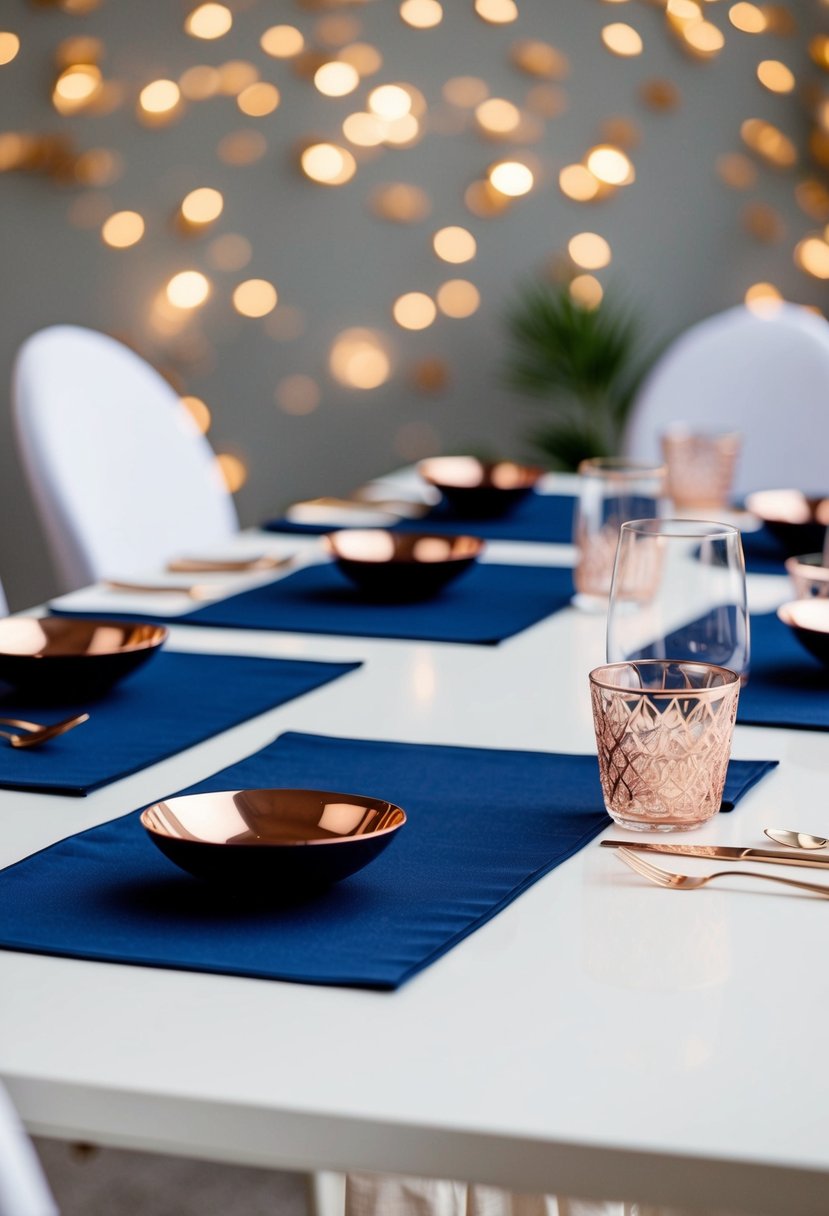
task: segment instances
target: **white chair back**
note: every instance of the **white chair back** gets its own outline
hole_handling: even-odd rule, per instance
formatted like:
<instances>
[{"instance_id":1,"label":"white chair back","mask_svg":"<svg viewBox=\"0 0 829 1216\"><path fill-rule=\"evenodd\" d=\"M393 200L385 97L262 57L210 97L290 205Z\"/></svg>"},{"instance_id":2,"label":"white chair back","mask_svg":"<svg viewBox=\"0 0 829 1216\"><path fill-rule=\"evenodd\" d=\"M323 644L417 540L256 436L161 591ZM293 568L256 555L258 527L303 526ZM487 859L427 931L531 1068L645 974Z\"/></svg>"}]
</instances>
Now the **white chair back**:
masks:
<instances>
[{"instance_id":1,"label":"white chair back","mask_svg":"<svg viewBox=\"0 0 829 1216\"><path fill-rule=\"evenodd\" d=\"M69 324L40 330L21 346L14 369L13 392L16 433L26 473L64 589L73 589L108 576L129 576L161 567L171 556L218 548L238 530L238 517L209 445L173 389L156 370L123 344L98 332Z\"/></svg>"},{"instance_id":2,"label":"white chair back","mask_svg":"<svg viewBox=\"0 0 829 1216\"><path fill-rule=\"evenodd\" d=\"M50 1191L34 1149L5 1090L0 1085L0 1216L57 1216L58 1210Z\"/></svg>"},{"instance_id":3,"label":"white chair back","mask_svg":"<svg viewBox=\"0 0 829 1216\"><path fill-rule=\"evenodd\" d=\"M761 488L796 488L819 493L829 491L829 322L798 305L778 303L758 313L740 305L696 324L668 347L642 384L626 437L626 453L641 460L659 459L659 435L673 423L687 423L691 428L740 431L744 438L734 486L736 495Z\"/></svg>"}]
</instances>

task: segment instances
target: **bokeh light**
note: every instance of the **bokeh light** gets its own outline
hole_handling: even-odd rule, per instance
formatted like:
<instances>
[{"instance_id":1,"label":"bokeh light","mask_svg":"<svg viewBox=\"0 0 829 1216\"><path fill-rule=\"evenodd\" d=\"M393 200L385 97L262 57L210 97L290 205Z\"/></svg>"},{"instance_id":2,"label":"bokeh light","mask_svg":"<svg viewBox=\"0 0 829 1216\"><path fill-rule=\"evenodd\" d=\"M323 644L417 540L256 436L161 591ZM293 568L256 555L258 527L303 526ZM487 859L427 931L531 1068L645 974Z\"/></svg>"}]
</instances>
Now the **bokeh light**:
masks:
<instances>
[{"instance_id":1,"label":"bokeh light","mask_svg":"<svg viewBox=\"0 0 829 1216\"><path fill-rule=\"evenodd\" d=\"M603 289L601 283L591 274L581 274L573 278L569 285L569 292L572 299L578 304L585 308L592 309L597 308L603 298Z\"/></svg>"},{"instance_id":2,"label":"bokeh light","mask_svg":"<svg viewBox=\"0 0 829 1216\"><path fill-rule=\"evenodd\" d=\"M621 57L632 57L640 55L643 49L643 42L639 33L631 26L625 23L611 23L602 28L601 35L602 41L606 48L614 54Z\"/></svg>"},{"instance_id":3,"label":"bokeh light","mask_svg":"<svg viewBox=\"0 0 829 1216\"><path fill-rule=\"evenodd\" d=\"M389 84L379 86L371 91L368 97L368 107L373 114L387 122L392 122L408 115L412 109L412 97L409 91L400 85Z\"/></svg>"},{"instance_id":4,"label":"bokeh light","mask_svg":"<svg viewBox=\"0 0 829 1216\"><path fill-rule=\"evenodd\" d=\"M226 271L238 270L249 264L252 256L252 247L250 241L241 234L227 233L217 237L207 246L206 255L208 262L213 268Z\"/></svg>"},{"instance_id":5,"label":"bokeh light","mask_svg":"<svg viewBox=\"0 0 829 1216\"><path fill-rule=\"evenodd\" d=\"M391 372L391 362L380 335L371 329L361 328L352 328L342 332L336 339L331 348L329 364L332 375L345 386L365 390L372 390L385 383Z\"/></svg>"},{"instance_id":6,"label":"bokeh light","mask_svg":"<svg viewBox=\"0 0 829 1216\"><path fill-rule=\"evenodd\" d=\"M572 237L568 243L568 253L575 264L586 270L594 270L603 268L610 264L612 256L610 245L604 237L592 232L582 232Z\"/></svg>"},{"instance_id":7,"label":"bokeh light","mask_svg":"<svg viewBox=\"0 0 829 1216\"><path fill-rule=\"evenodd\" d=\"M356 171L356 163L353 156L348 150L331 143L318 143L306 148L301 155L301 167L306 176L311 180L321 184L334 186L343 184L351 179Z\"/></svg>"},{"instance_id":8,"label":"bokeh light","mask_svg":"<svg viewBox=\"0 0 829 1216\"><path fill-rule=\"evenodd\" d=\"M318 68L314 75L314 83L319 92L326 96L333 97L340 97L345 96L354 91L360 83L360 77L356 69L350 64L338 61L328 61Z\"/></svg>"},{"instance_id":9,"label":"bokeh light","mask_svg":"<svg viewBox=\"0 0 829 1216\"><path fill-rule=\"evenodd\" d=\"M534 182L534 176L532 171L524 162L514 161L502 161L491 167L488 174L489 181L494 188L502 194L508 197L519 197L525 195L532 189Z\"/></svg>"},{"instance_id":10,"label":"bokeh light","mask_svg":"<svg viewBox=\"0 0 829 1216\"><path fill-rule=\"evenodd\" d=\"M217 467L224 482L231 493L235 493L243 487L247 480L248 472L245 464L240 457L230 453L219 453L215 458Z\"/></svg>"},{"instance_id":11,"label":"bokeh light","mask_svg":"<svg viewBox=\"0 0 829 1216\"><path fill-rule=\"evenodd\" d=\"M507 24L516 21L519 14L517 5L514 0L475 0L474 8L476 13L485 21L492 24Z\"/></svg>"},{"instance_id":12,"label":"bokeh light","mask_svg":"<svg viewBox=\"0 0 829 1216\"><path fill-rule=\"evenodd\" d=\"M383 66L383 58L378 49L370 44L358 42L342 48L338 57L340 61L351 65L357 71L361 78L375 74Z\"/></svg>"},{"instance_id":13,"label":"bokeh light","mask_svg":"<svg viewBox=\"0 0 829 1216\"><path fill-rule=\"evenodd\" d=\"M431 297L421 292L409 292L397 298L394 303L392 310L395 321L403 328L411 330L421 330L426 328L434 322L437 311L436 306Z\"/></svg>"},{"instance_id":14,"label":"bokeh light","mask_svg":"<svg viewBox=\"0 0 829 1216\"><path fill-rule=\"evenodd\" d=\"M277 405L284 413L294 416L304 416L318 408L322 395L320 387L316 381L307 374L297 373L282 377L277 383L274 394Z\"/></svg>"},{"instance_id":15,"label":"bokeh light","mask_svg":"<svg viewBox=\"0 0 829 1216\"><path fill-rule=\"evenodd\" d=\"M741 124L740 133L745 144L769 163L780 168L787 168L796 164L798 157L795 145L785 134L772 124L760 119L748 119Z\"/></svg>"},{"instance_id":16,"label":"bokeh light","mask_svg":"<svg viewBox=\"0 0 829 1216\"><path fill-rule=\"evenodd\" d=\"M731 6L728 13L729 20L734 27L742 32L752 34L760 34L766 30L768 23L767 18L762 9L754 4L741 0Z\"/></svg>"},{"instance_id":17,"label":"bokeh light","mask_svg":"<svg viewBox=\"0 0 829 1216\"><path fill-rule=\"evenodd\" d=\"M185 20L184 26L186 33L194 37L205 40L213 40L221 37L231 29L233 22L232 12L225 5L218 3L203 3L190 12Z\"/></svg>"},{"instance_id":18,"label":"bokeh light","mask_svg":"<svg viewBox=\"0 0 829 1216\"><path fill-rule=\"evenodd\" d=\"M193 395L185 395L180 398L181 403L190 415L199 433L206 434L209 430L212 421L210 409L202 399Z\"/></svg>"},{"instance_id":19,"label":"bokeh light","mask_svg":"<svg viewBox=\"0 0 829 1216\"><path fill-rule=\"evenodd\" d=\"M575 201L585 202L595 199L600 192L601 184L595 176L586 166L579 164L573 164L564 167L559 174L559 186L562 193L567 197Z\"/></svg>"},{"instance_id":20,"label":"bokeh light","mask_svg":"<svg viewBox=\"0 0 829 1216\"><path fill-rule=\"evenodd\" d=\"M776 286L768 282L759 282L750 286L745 292L744 301L747 307L755 312L766 315L778 309L783 299L782 295Z\"/></svg>"},{"instance_id":21,"label":"bokeh light","mask_svg":"<svg viewBox=\"0 0 829 1216\"><path fill-rule=\"evenodd\" d=\"M216 68L206 65L196 65L184 71L179 78L179 85L182 96L190 100L202 101L214 96L219 90L220 84L220 74Z\"/></svg>"},{"instance_id":22,"label":"bokeh light","mask_svg":"<svg viewBox=\"0 0 829 1216\"><path fill-rule=\"evenodd\" d=\"M489 87L483 79L471 76L452 77L444 84L442 92L445 99L451 104L461 108L474 108L489 96Z\"/></svg>"},{"instance_id":23,"label":"bokeh light","mask_svg":"<svg viewBox=\"0 0 829 1216\"><path fill-rule=\"evenodd\" d=\"M219 91L226 96L237 96L245 89L259 80L259 71L255 65L245 60L231 60L219 66Z\"/></svg>"},{"instance_id":24,"label":"bokeh light","mask_svg":"<svg viewBox=\"0 0 829 1216\"><path fill-rule=\"evenodd\" d=\"M562 79L569 74L569 62L566 56L551 44L539 40L525 39L514 43L511 49L511 60L516 67L529 75L547 79Z\"/></svg>"},{"instance_id":25,"label":"bokeh light","mask_svg":"<svg viewBox=\"0 0 829 1216\"><path fill-rule=\"evenodd\" d=\"M270 82L256 82L243 89L237 96L237 106L245 114L252 117L262 117L271 113L279 106L281 98L278 88Z\"/></svg>"},{"instance_id":26,"label":"bokeh light","mask_svg":"<svg viewBox=\"0 0 829 1216\"><path fill-rule=\"evenodd\" d=\"M474 284L466 280L460 279L453 279L447 281L440 286L436 294L436 302L439 309L443 314L450 318L461 319L471 316L478 308L480 304L480 292Z\"/></svg>"},{"instance_id":27,"label":"bokeh light","mask_svg":"<svg viewBox=\"0 0 829 1216\"><path fill-rule=\"evenodd\" d=\"M143 217L137 212L130 210L124 210L111 214L102 226L101 235L103 242L113 248L124 249L136 244L144 236L145 224Z\"/></svg>"},{"instance_id":28,"label":"bokeh light","mask_svg":"<svg viewBox=\"0 0 829 1216\"><path fill-rule=\"evenodd\" d=\"M475 117L480 127L488 134L504 136L515 132L521 121L521 112L515 104L505 99L499 98L490 98L479 104L475 110Z\"/></svg>"},{"instance_id":29,"label":"bokeh light","mask_svg":"<svg viewBox=\"0 0 829 1216\"><path fill-rule=\"evenodd\" d=\"M796 81L793 73L786 65L779 61L770 59L761 61L757 68L757 77L761 84L771 92L785 94L793 91Z\"/></svg>"},{"instance_id":30,"label":"bokeh light","mask_svg":"<svg viewBox=\"0 0 829 1216\"><path fill-rule=\"evenodd\" d=\"M251 318L258 318L268 315L276 306L278 297L276 289L269 281L262 279L250 279L241 283L234 289L232 299L234 308L240 315Z\"/></svg>"},{"instance_id":31,"label":"bokeh light","mask_svg":"<svg viewBox=\"0 0 829 1216\"><path fill-rule=\"evenodd\" d=\"M139 97L139 108L149 115L158 115L170 113L179 105L181 95L179 87L174 81L167 79L159 79L148 84L141 91Z\"/></svg>"},{"instance_id":32,"label":"bokeh light","mask_svg":"<svg viewBox=\"0 0 829 1216\"><path fill-rule=\"evenodd\" d=\"M403 0L400 6L400 16L405 23L416 29L428 29L437 26L443 20L443 9L438 0Z\"/></svg>"},{"instance_id":33,"label":"bokeh light","mask_svg":"<svg viewBox=\"0 0 829 1216\"><path fill-rule=\"evenodd\" d=\"M382 119L371 113L360 111L348 115L342 125L343 134L352 144L362 147L376 147L383 143L387 132L387 126Z\"/></svg>"},{"instance_id":34,"label":"bokeh light","mask_svg":"<svg viewBox=\"0 0 829 1216\"><path fill-rule=\"evenodd\" d=\"M794 253L794 259L797 266L803 271L816 278L823 280L829 279L829 244L821 237L812 236L804 239L797 244Z\"/></svg>"},{"instance_id":35,"label":"bokeh light","mask_svg":"<svg viewBox=\"0 0 829 1216\"><path fill-rule=\"evenodd\" d=\"M102 75L100 69L94 64L72 64L59 74L54 86L52 96L53 105L62 114L70 114L82 109L92 102L102 89Z\"/></svg>"},{"instance_id":36,"label":"bokeh light","mask_svg":"<svg viewBox=\"0 0 829 1216\"><path fill-rule=\"evenodd\" d=\"M180 210L183 219L192 225L202 226L213 222L221 215L224 205L224 200L220 191L211 187L200 187L188 193L182 201Z\"/></svg>"},{"instance_id":37,"label":"bokeh light","mask_svg":"<svg viewBox=\"0 0 829 1216\"><path fill-rule=\"evenodd\" d=\"M630 184L634 179L634 169L628 157L619 149L611 145L598 145L589 152L586 161L587 168L599 181L612 185Z\"/></svg>"},{"instance_id":38,"label":"bokeh light","mask_svg":"<svg viewBox=\"0 0 829 1216\"><path fill-rule=\"evenodd\" d=\"M477 243L474 236L465 228L458 226L448 226L437 231L432 238L433 249L438 257L446 262L459 264L469 261L475 257L477 250Z\"/></svg>"},{"instance_id":39,"label":"bokeh light","mask_svg":"<svg viewBox=\"0 0 829 1216\"><path fill-rule=\"evenodd\" d=\"M217 155L224 163L235 166L242 166L252 164L259 160L266 154L268 145L264 136L259 131L247 130L229 133L221 139L217 148Z\"/></svg>"},{"instance_id":40,"label":"bokeh light","mask_svg":"<svg viewBox=\"0 0 829 1216\"><path fill-rule=\"evenodd\" d=\"M210 294L210 283L206 276L198 271L188 270L177 273L169 281L166 288L166 298L176 309L187 310L198 307L205 303Z\"/></svg>"},{"instance_id":41,"label":"bokeh light","mask_svg":"<svg viewBox=\"0 0 829 1216\"><path fill-rule=\"evenodd\" d=\"M406 183L391 183L377 188L371 196L370 204L373 212L381 218L399 223L415 223L427 218L431 210L431 203L428 195L422 188Z\"/></svg>"},{"instance_id":42,"label":"bokeh light","mask_svg":"<svg viewBox=\"0 0 829 1216\"><path fill-rule=\"evenodd\" d=\"M291 58L299 54L304 49L304 37L300 30L290 25L277 25L265 30L260 39L260 45L267 55L277 58Z\"/></svg>"},{"instance_id":43,"label":"bokeh light","mask_svg":"<svg viewBox=\"0 0 829 1216\"><path fill-rule=\"evenodd\" d=\"M18 53L20 48L20 39L15 33L8 31L0 31L0 66L6 65L14 60Z\"/></svg>"},{"instance_id":44,"label":"bokeh light","mask_svg":"<svg viewBox=\"0 0 829 1216\"><path fill-rule=\"evenodd\" d=\"M745 155L738 153L726 153L717 157L716 164L716 171L723 182L732 189L745 190L752 188L757 180L757 169L754 163Z\"/></svg>"}]
</instances>

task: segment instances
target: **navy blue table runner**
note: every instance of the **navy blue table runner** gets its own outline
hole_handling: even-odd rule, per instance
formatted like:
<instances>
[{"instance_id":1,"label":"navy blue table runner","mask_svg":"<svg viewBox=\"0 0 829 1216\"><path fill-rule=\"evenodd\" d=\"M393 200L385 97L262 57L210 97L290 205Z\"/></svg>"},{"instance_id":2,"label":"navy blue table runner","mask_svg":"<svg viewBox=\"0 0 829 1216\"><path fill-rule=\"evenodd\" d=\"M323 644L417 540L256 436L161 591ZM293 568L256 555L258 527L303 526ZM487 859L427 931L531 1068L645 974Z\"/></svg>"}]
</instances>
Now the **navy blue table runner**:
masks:
<instances>
[{"instance_id":1,"label":"navy blue table runner","mask_svg":"<svg viewBox=\"0 0 829 1216\"><path fill-rule=\"evenodd\" d=\"M803 648L790 629L779 620L775 613L751 615L751 663L749 680L740 693L737 722L744 724L819 730L829 730L829 670Z\"/></svg>"},{"instance_id":2,"label":"navy blue table runner","mask_svg":"<svg viewBox=\"0 0 829 1216\"><path fill-rule=\"evenodd\" d=\"M108 614L112 619L151 621L179 624L320 634L494 645L568 606L573 593L572 574L568 567L502 565L487 562L478 563L435 597L412 603L388 603L371 600L343 576L333 562L309 566L274 582L208 604L184 615L168 618L143 614Z\"/></svg>"},{"instance_id":3,"label":"navy blue table runner","mask_svg":"<svg viewBox=\"0 0 829 1216\"><path fill-rule=\"evenodd\" d=\"M241 788L306 787L376 794L402 805L410 818L395 841L372 865L310 901L280 906L233 897L179 871L151 844L139 822L137 812L78 834L0 872L0 947L106 961L311 983L392 989L401 985L490 919L541 877L582 848L610 823L603 807L595 757L360 740L287 733L261 751L188 789L189 793ZM736 801L777 762L731 762L725 794Z\"/></svg>"},{"instance_id":4,"label":"navy blue table runner","mask_svg":"<svg viewBox=\"0 0 829 1216\"><path fill-rule=\"evenodd\" d=\"M573 535L573 514L576 499L572 496L532 493L515 506L508 514L500 517L483 519L466 517L453 510L447 503L441 502L420 519L401 521L393 526L393 530L442 534L465 534L492 540L571 544ZM339 527L322 524L298 524L282 518L269 521L262 525L265 530L287 533L317 535L339 530Z\"/></svg>"}]
</instances>

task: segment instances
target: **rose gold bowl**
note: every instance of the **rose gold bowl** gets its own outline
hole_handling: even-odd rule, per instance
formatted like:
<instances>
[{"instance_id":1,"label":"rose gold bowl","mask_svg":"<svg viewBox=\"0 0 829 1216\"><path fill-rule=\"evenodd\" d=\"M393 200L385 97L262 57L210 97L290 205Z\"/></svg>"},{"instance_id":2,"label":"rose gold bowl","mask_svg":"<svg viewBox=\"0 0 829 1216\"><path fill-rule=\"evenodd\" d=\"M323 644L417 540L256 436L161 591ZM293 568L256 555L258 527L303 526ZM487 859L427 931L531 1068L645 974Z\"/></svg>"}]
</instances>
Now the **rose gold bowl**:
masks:
<instances>
[{"instance_id":1,"label":"rose gold bowl","mask_svg":"<svg viewBox=\"0 0 829 1216\"><path fill-rule=\"evenodd\" d=\"M798 490L782 489L760 491L747 495L745 505L749 512L762 520L768 530L781 543L788 557L822 549L827 526L829 522L829 496L807 495Z\"/></svg>"},{"instance_id":2,"label":"rose gold bowl","mask_svg":"<svg viewBox=\"0 0 829 1216\"><path fill-rule=\"evenodd\" d=\"M221 883L250 885L250 892L275 897L330 885L362 869L390 845L407 819L401 807L379 798L306 789L255 789L185 795L157 803L144 810L140 818L152 841L176 865L197 877Z\"/></svg>"},{"instance_id":3,"label":"rose gold bowl","mask_svg":"<svg viewBox=\"0 0 829 1216\"><path fill-rule=\"evenodd\" d=\"M377 529L347 529L324 536L324 545L335 559L341 572L374 599L408 601L427 598L437 593L471 567L485 547L484 541L475 537L399 533Z\"/></svg>"},{"instance_id":4,"label":"rose gold bowl","mask_svg":"<svg viewBox=\"0 0 829 1216\"><path fill-rule=\"evenodd\" d=\"M543 469L510 461L484 462L472 457L459 456L455 457L436 457L421 461L417 467L422 478L430 485L438 489L458 515L470 518L483 518L500 516L512 509L533 490L544 473Z\"/></svg>"},{"instance_id":5,"label":"rose gold bowl","mask_svg":"<svg viewBox=\"0 0 829 1216\"><path fill-rule=\"evenodd\" d=\"M101 695L117 682L151 659L162 647L168 636L168 630L163 626L90 619L8 617L0 621L0 681L13 685L20 696L39 700L78 701Z\"/></svg>"},{"instance_id":6,"label":"rose gold bowl","mask_svg":"<svg viewBox=\"0 0 829 1216\"><path fill-rule=\"evenodd\" d=\"M829 565L824 564L823 553L814 553L787 558L785 568L791 578L797 599L805 599L813 597L822 598L829 597Z\"/></svg>"},{"instance_id":7,"label":"rose gold bowl","mask_svg":"<svg viewBox=\"0 0 829 1216\"><path fill-rule=\"evenodd\" d=\"M829 599L819 598L813 598L793 601L783 605L777 611L778 618L789 627L802 646L825 666L829 668Z\"/></svg>"}]
</instances>

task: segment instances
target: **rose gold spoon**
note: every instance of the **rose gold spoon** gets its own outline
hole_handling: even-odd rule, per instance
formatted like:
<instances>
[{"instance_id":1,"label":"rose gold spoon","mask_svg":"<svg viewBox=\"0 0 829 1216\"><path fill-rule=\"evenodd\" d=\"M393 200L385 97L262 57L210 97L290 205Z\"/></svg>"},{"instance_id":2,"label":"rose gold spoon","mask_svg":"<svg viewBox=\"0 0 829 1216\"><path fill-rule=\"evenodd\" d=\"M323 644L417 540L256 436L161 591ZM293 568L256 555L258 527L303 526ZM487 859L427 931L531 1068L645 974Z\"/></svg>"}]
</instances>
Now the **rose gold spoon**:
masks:
<instances>
[{"instance_id":1,"label":"rose gold spoon","mask_svg":"<svg viewBox=\"0 0 829 1216\"><path fill-rule=\"evenodd\" d=\"M829 843L829 839L809 834L782 829L764 829L765 835L775 842L794 849L814 850L823 848Z\"/></svg>"},{"instance_id":2,"label":"rose gold spoon","mask_svg":"<svg viewBox=\"0 0 829 1216\"><path fill-rule=\"evenodd\" d=\"M0 718L2 724L16 727L27 732L26 734L18 734L0 730L0 736L7 738L13 748L30 748L41 744L76 727L89 719L89 713L84 713L56 723L48 724L42 724L9 718Z\"/></svg>"}]
</instances>

